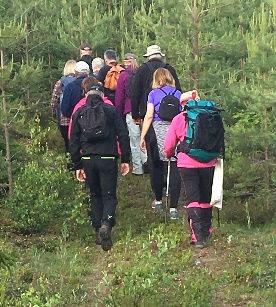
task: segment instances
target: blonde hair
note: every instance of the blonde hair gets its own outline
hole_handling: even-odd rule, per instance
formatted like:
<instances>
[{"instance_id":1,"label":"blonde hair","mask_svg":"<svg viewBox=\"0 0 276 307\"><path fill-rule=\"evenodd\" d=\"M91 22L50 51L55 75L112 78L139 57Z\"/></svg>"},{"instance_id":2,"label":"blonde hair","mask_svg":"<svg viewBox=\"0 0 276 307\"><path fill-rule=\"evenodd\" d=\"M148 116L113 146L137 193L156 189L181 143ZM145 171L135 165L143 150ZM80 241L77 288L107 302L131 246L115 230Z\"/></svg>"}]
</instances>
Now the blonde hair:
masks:
<instances>
[{"instance_id":1,"label":"blonde hair","mask_svg":"<svg viewBox=\"0 0 276 307\"><path fill-rule=\"evenodd\" d=\"M175 81L170 71L164 68L159 68L154 72L153 77L152 89L159 88L160 88L167 85L170 86L175 87Z\"/></svg>"},{"instance_id":2,"label":"blonde hair","mask_svg":"<svg viewBox=\"0 0 276 307\"><path fill-rule=\"evenodd\" d=\"M73 75L75 74L75 69L76 61L74 60L68 60L65 64L63 71L63 75L66 76L74 74Z\"/></svg>"}]
</instances>

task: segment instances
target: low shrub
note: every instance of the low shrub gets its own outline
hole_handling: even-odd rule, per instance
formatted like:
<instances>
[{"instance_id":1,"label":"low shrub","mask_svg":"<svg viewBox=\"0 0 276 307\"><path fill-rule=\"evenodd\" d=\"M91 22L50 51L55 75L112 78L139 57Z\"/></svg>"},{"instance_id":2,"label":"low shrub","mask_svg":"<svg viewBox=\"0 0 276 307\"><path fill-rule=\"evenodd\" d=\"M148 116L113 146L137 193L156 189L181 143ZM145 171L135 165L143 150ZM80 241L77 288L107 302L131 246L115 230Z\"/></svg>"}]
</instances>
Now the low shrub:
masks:
<instances>
[{"instance_id":1,"label":"low shrub","mask_svg":"<svg viewBox=\"0 0 276 307\"><path fill-rule=\"evenodd\" d=\"M79 187L65 166L66 162L63 156L55 156L51 153L47 151L42 155L40 155L40 160L28 162L22 169L15 182L13 194L7 198L6 205L9 211L10 216L16 227L22 234L30 234L44 231L51 222L56 226L58 221L62 218L63 220L67 218L72 219L71 214L77 219L82 206L80 206L82 195L75 191Z\"/></svg>"}]
</instances>

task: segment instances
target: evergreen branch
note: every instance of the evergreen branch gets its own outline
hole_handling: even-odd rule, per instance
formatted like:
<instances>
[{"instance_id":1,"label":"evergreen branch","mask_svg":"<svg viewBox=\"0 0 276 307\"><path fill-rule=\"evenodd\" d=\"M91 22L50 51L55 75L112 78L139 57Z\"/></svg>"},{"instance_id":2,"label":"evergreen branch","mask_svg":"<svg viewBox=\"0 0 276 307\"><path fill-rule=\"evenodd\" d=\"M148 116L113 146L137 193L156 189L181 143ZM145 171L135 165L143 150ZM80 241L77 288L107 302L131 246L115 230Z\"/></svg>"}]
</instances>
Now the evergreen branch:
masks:
<instances>
[{"instance_id":1,"label":"evergreen branch","mask_svg":"<svg viewBox=\"0 0 276 307\"><path fill-rule=\"evenodd\" d=\"M191 7L188 3L188 1L186 1L186 5L188 8L190 12L192 12L192 8Z\"/></svg>"},{"instance_id":2,"label":"evergreen branch","mask_svg":"<svg viewBox=\"0 0 276 307\"><path fill-rule=\"evenodd\" d=\"M201 49L209 48L218 47L222 46L222 44L216 43L209 43L209 44L202 46Z\"/></svg>"},{"instance_id":3,"label":"evergreen branch","mask_svg":"<svg viewBox=\"0 0 276 307\"><path fill-rule=\"evenodd\" d=\"M19 108L16 113L13 117L8 124L9 127L16 118L21 110Z\"/></svg>"},{"instance_id":4,"label":"evergreen branch","mask_svg":"<svg viewBox=\"0 0 276 307\"><path fill-rule=\"evenodd\" d=\"M0 188L4 187L8 187L9 186L8 183L1 183L0 186Z\"/></svg>"},{"instance_id":5,"label":"evergreen branch","mask_svg":"<svg viewBox=\"0 0 276 307\"><path fill-rule=\"evenodd\" d=\"M223 5L217 6L211 6L210 8L203 10L198 14L201 15L204 13L209 11L213 9L220 9L227 6L235 4L233 3L228 3Z\"/></svg>"},{"instance_id":6,"label":"evergreen branch","mask_svg":"<svg viewBox=\"0 0 276 307\"><path fill-rule=\"evenodd\" d=\"M28 52L32 51L32 50L41 45L46 43L46 41L42 42L29 49L28 48Z\"/></svg>"}]
</instances>

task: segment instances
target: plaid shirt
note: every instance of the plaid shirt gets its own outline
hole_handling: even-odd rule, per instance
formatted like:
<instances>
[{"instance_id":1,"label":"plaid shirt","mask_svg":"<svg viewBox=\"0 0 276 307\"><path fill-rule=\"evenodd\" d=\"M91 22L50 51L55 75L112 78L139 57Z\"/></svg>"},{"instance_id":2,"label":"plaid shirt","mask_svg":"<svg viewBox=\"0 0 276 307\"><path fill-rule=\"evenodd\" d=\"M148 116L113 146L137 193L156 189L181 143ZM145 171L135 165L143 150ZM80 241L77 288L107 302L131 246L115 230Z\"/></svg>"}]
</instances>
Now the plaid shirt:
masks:
<instances>
[{"instance_id":1,"label":"plaid shirt","mask_svg":"<svg viewBox=\"0 0 276 307\"><path fill-rule=\"evenodd\" d=\"M64 116L60 113L60 105L61 87L61 80L59 80L55 83L52 94L51 103L52 116L57 119L60 125L63 126L68 126L70 122L70 118L68 118Z\"/></svg>"}]
</instances>

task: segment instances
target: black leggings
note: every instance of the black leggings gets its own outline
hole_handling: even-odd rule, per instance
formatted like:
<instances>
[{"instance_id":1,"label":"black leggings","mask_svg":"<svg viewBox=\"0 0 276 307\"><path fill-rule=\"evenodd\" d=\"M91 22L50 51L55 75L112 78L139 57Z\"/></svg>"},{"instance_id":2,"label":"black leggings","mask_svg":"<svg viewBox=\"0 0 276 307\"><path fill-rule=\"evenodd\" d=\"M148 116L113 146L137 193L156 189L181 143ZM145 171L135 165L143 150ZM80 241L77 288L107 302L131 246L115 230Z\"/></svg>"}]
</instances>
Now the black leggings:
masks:
<instances>
[{"instance_id":1,"label":"black leggings","mask_svg":"<svg viewBox=\"0 0 276 307\"><path fill-rule=\"evenodd\" d=\"M202 203L206 204L210 203L212 190L213 177L214 171L214 167L210 167L208 168L180 168L180 173L186 194L187 201L187 205L193 204L187 210L188 219L192 235L192 241L201 243L206 241L210 238L212 219L212 208L206 208L196 207L196 202L197 205Z\"/></svg>"},{"instance_id":2,"label":"black leggings","mask_svg":"<svg viewBox=\"0 0 276 307\"><path fill-rule=\"evenodd\" d=\"M146 140L148 160L150 179L152 190L155 195L156 201L161 201L162 199L164 187L166 187L166 180L167 174L168 162L162 161L160 160L155 132L152 126L150 126L149 130L146 136ZM178 203L181 187L181 178L177 166L176 161L171 162L169 191L170 197L170 208L176 208Z\"/></svg>"},{"instance_id":3,"label":"black leggings","mask_svg":"<svg viewBox=\"0 0 276 307\"><path fill-rule=\"evenodd\" d=\"M193 202L204 203L210 203L211 198L213 178L214 172L214 167L207 168L181 168L179 169L182 181L183 182L187 200L187 205Z\"/></svg>"},{"instance_id":4,"label":"black leggings","mask_svg":"<svg viewBox=\"0 0 276 307\"><path fill-rule=\"evenodd\" d=\"M153 162L150 166L150 176L152 188L155 195L156 201L162 201L163 191L165 187L166 189L167 180L168 162L159 160ZM170 208L176 208L178 203L181 187L181 180L179 172L177 166L176 161L171 161L170 164L169 188L170 200Z\"/></svg>"}]
</instances>

